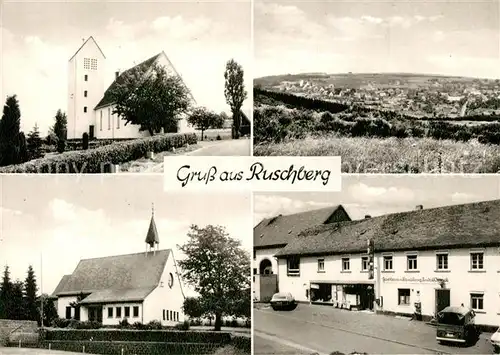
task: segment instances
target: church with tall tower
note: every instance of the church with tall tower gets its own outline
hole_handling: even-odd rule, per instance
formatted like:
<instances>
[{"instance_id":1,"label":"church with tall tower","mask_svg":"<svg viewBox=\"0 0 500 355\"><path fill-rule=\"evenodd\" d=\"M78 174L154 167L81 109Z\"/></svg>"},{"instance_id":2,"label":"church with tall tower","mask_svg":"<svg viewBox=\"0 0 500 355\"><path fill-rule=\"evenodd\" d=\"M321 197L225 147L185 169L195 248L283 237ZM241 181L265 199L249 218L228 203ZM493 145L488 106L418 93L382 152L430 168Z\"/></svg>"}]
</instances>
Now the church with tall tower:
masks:
<instances>
[{"instance_id":1,"label":"church with tall tower","mask_svg":"<svg viewBox=\"0 0 500 355\"><path fill-rule=\"evenodd\" d=\"M146 250L138 253L114 256L101 257L81 260L72 274L63 276L52 295L56 302L56 307L59 318L98 322L104 325L116 325L125 319L131 324L138 322L144 324L154 321L159 321L163 325L174 325L186 320L182 309L185 298L179 270L172 249L159 249L160 240L155 221L153 207L149 228L145 237Z\"/></svg>"},{"instance_id":2,"label":"church with tall tower","mask_svg":"<svg viewBox=\"0 0 500 355\"><path fill-rule=\"evenodd\" d=\"M131 124L125 125L126 121L112 112L114 104L111 93L116 86L129 80L138 72L145 76L150 74L154 65L159 65L165 68L169 75L181 77L167 56L163 51L123 72L115 71L114 81L110 83L106 81L107 66L106 57L94 38L90 36L69 60L68 71L67 140L81 140L84 133L88 134L90 139L109 139L113 140L142 138L149 135L149 131L139 131L140 126ZM194 132L194 128L188 125L185 116L178 121L177 132L181 133L188 132ZM190 93L192 102L196 105L196 102Z\"/></svg>"}]
</instances>

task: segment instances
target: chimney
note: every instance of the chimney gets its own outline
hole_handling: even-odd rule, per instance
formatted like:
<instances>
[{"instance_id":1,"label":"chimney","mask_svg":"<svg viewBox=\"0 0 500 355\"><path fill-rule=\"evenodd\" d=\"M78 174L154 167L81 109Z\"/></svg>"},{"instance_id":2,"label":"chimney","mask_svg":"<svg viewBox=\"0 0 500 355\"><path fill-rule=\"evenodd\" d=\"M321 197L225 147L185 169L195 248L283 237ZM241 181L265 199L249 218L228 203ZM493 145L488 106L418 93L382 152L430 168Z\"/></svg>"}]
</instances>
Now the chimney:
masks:
<instances>
[{"instance_id":1,"label":"chimney","mask_svg":"<svg viewBox=\"0 0 500 355\"><path fill-rule=\"evenodd\" d=\"M416 208L416 210L422 210L423 209L423 205L417 205Z\"/></svg>"},{"instance_id":2,"label":"chimney","mask_svg":"<svg viewBox=\"0 0 500 355\"><path fill-rule=\"evenodd\" d=\"M371 218L371 215L365 215L365 217L363 218L367 219Z\"/></svg>"},{"instance_id":3,"label":"chimney","mask_svg":"<svg viewBox=\"0 0 500 355\"><path fill-rule=\"evenodd\" d=\"M117 70L115 73L115 80L118 79L118 78L120 74L119 70L118 72Z\"/></svg>"}]
</instances>

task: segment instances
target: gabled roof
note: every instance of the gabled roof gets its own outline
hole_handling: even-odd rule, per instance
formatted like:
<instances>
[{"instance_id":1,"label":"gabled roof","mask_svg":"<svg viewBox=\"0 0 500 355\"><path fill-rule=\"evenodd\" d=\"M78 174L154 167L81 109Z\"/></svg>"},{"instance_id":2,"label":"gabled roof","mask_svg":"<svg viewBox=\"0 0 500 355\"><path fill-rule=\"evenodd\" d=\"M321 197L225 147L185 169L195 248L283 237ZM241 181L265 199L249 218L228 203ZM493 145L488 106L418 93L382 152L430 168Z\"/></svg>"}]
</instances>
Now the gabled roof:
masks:
<instances>
[{"instance_id":1,"label":"gabled roof","mask_svg":"<svg viewBox=\"0 0 500 355\"><path fill-rule=\"evenodd\" d=\"M59 283L56 287L54 291L51 296L56 296L63 288L64 290L65 285L69 279L71 275L64 275L61 279Z\"/></svg>"},{"instance_id":2,"label":"gabled roof","mask_svg":"<svg viewBox=\"0 0 500 355\"><path fill-rule=\"evenodd\" d=\"M93 41L101 53L104 58L106 58L104 54L99 46L95 40L91 35L81 46L69 60L70 61L74 58L83 47L91 40Z\"/></svg>"},{"instance_id":3,"label":"gabled roof","mask_svg":"<svg viewBox=\"0 0 500 355\"><path fill-rule=\"evenodd\" d=\"M91 294L84 300L88 302L109 302L113 297L115 301L138 300L143 299L158 286L167 261L171 254L171 249L153 252L130 254L81 260L73 273L68 278L61 288L53 293L59 296L85 294Z\"/></svg>"},{"instance_id":4,"label":"gabled roof","mask_svg":"<svg viewBox=\"0 0 500 355\"><path fill-rule=\"evenodd\" d=\"M315 227L305 231L295 238L276 254L279 258L294 255L318 255L360 253L366 252L367 239L373 239L376 252L389 251L420 250L496 246L500 246L500 200L482 202L449 206L389 214L377 217L354 221L337 223Z\"/></svg>"},{"instance_id":5,"label":"gabled roof","mask_svg":"<svg viewBox=\"0 0 500 355\"><path fill-rule=\"evenodd\" d=\"M121 73L113 82L104 93L103 97L93 110L113 104L114 102L112 92L120 85L133 78L133 76L137 74L142 75L146 74L153 66L162 55L165 57L176 76L178 76L186 87L191 98L193 102L197 103L188 87L183 82L182 78L176 70L166 54L162 51L156 55Z\"/></svg>"},{"instance_id":6,"label":"gabled roof","mask_svg":"<svg viewBox=\"0 0 500 355\"><path fill-rule=\"evenodd\" d=\"M254 247L258 248L276 246L282 246L288 243L301 232L309 228L317 226L325 223L329 223L342 220L351 220L344 208L340 205L287 215L281 215L265 219L254 227Z\"/></svg>"}]
</instances>

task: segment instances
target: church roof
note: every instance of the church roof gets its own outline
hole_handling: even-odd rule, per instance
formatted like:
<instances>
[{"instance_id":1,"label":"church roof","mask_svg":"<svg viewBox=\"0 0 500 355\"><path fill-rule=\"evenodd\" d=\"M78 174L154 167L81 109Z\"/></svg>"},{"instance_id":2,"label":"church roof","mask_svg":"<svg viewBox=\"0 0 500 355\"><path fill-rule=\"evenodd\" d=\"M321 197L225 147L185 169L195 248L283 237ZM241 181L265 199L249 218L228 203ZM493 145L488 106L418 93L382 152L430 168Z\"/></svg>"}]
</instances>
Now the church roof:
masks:
<instances>
[{"instance_id":1,"label":"church roof","mask_svg":"<svg viewBox=\"0 0 500 355\"><path fill-rule=\"evenodd\" d=\"M63 290L66 283L69 279L71 275L64 275L61 279L59 283L56 287L52 295L53 296L57 295L57 293L61 292L62 288Z\"/></svg>"},{"instance_id":2,"label":"church roof","mask_svg":"<svg viewBox=\"0 0 500 355\"><path fill-rule=\"evenodd\" d=\"M154 219L154 216L152 216L151 219L145 242L151 246L152 246L156 243L157 244L159 244L159 237L158 233Z\"/></svg>"},{"instance_id":3,"label":"church roof","mask_svg":"<svg viewBox=\"0 0 500 355\"><path fill-rule=\"evenodd\" d=\"M90 295L83 300L87 303L101 303L115 301L141 301L158 286L167 261L172 253L171 248L154 252L141 253L86 259L81 260L72 275L65 275L54 292L55 296L62 296L77 295L81 293Z\"/></svg>"},{"instance_id":4,"label":"church roof","mask_svg":"<svg viewBox=\"0 0 500 355\"><path fill-rule=\"evenodd\" d=\"M145 74L154 64L160 56L164 55L173 71L178 77L182 79L164 52L163 51L158 54L121 73L113 82L104 93L103 97L94 109L94 110L110 105L114 103L113 96L112 94L117 87L132 78L137 72L141 75ZM196 102L189 88L188 91L192 101Z\"/></svg>"},{"instance_id":5,"label":"church roof","mask_svg":"<svg viewBox=\"0 0 500 355\"><path fill-rule=\"evenodd\" d=\"M99 46L95 40L91 35L81 46L69 60L70 62L78 53L87 43L88 42L92 40L95 44L101 53L104 58L106 58L104 54Z\"/></svg>"}]
</instances>

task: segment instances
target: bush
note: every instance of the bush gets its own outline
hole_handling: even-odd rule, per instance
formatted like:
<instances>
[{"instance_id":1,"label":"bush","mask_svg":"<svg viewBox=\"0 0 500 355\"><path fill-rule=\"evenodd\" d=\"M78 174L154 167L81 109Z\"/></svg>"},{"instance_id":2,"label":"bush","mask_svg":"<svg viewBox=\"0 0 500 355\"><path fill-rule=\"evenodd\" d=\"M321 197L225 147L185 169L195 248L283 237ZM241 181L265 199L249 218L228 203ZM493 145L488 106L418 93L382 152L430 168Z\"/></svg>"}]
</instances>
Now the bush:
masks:
<instances>
[{"instance_id":1,"label":"bush","mask_svg":"<svg viewBox=\"0 0 500 355\"><path fill-rule=\"evenodd\" d=\"M123 320L119 322L119 327L122 328L129 328L132 326L129 323L127 318L124 318Z\"/></svg>"},{"instance_id":2,"label":"bush","mask_svg":"<svg viewBox=\"0 0 500 355\"><path fill-rule=\"evenodd\" d=\"M67 328L69 325L71 320L69 319L57 318L53 320L51 326L55 328Z\"/></svg>"},{"instance_id":3,"label":"bush","mask_svg":"<svg viewBox=\"0 0 500 355\"><path fill-rule=\"evenodd\" d=\"M87 341L91 339L94 341L114 341L118 342L122 341L139 342L178 342L201 343L209 343L228 344L231 340L230 334L225 332L205 331L198 332L194 331L166 330L133 330L105 329L93 330L71 329L49 329L46 334L46 341Z\"/></svg>"},{"instance_id":4,"label":"bush","mask_svg":"<svg viewBox=\"0 0 500 355\"><path fill-rule=\"evenodd\" d=\"M22 164L9 166L0 168L0 173L102 173L106 168L113 164L119 164L135 160L144 157L149 151L158 152L171 150L172 147L178 148L187 144L196 144L197 140L195 133L175 134L176 133L144 138L112 144L94 149L78 151L73 151L32 161Z\"/></svg>"},{"instance_id":5,"label":"bush","mask_svg":"<svg viewBox=\"0 0 500 355\"><path fill-rule=\"evenodd\" d=\"M57 142L57 152L59 153L63 153L65 151L66 147L66 141L61 139Z\"/></svg>"},{"instance_id":6,"label":"bush","mask_svg":"<svg viewBox=\"0 0 500 355\"><path fill-rule=\"evenodd\" d=\"M231 343L234 347L244 351L244 352L251 353L251 338L249 337L237 335L232 335L231 338Z\"/></svg>"},{"instance_id":7,"label":"bush","mask_svg":"<svg viewBox=\"0 0 500 355\"><path fill-rule=\"evenodd\" d=\"M216 138L216 140L221 140L222 139L220 135L218 134Z\"/></svg>"},{"instance_id":8,"label":"bush","mask_svg":"<svg viewBox=\"0 0 500 355\"><path fill-rule=\"evenodd\" d=\"M98 329L102 327L102 326L99 322L91 321L87 321L83 322L75 321L78 323L70 323L70 328L79 329Z\"/></svg>"},{"instance_id":9,"label":"bush","mask_svg":"<svg viewBox=\"0 0 500 355\"><path fill-rule=\"evenodd\" d=\"M146 325L147 329L154 330L159 330L163 329L163 327L160 321L154 320L153 320Z\"/></svg>"},{"instance_id":10,"label":"bush","mask_svg":"<svg viewBox=\"0 0 500 355\"><path fill-rule=\"evenodd\" d=\"M89 136L87 132L85 132L84 134L83 132L82 141L82 145L84 150L87 150L89 147Z\"/></svg>"},{"instance_id":11,"label":"bush","mask_svg":"<svg viewBox=\"0 0 500 355\"><path fill-rule=\"evenodd\" d=\"M174 327L174 329L179 330L186 331L190 329L190 322L186 320L184 322L176 324Z\"/></svg>"}]
</instances>

